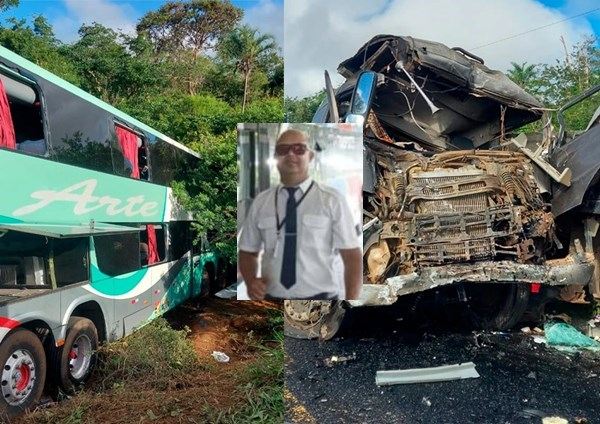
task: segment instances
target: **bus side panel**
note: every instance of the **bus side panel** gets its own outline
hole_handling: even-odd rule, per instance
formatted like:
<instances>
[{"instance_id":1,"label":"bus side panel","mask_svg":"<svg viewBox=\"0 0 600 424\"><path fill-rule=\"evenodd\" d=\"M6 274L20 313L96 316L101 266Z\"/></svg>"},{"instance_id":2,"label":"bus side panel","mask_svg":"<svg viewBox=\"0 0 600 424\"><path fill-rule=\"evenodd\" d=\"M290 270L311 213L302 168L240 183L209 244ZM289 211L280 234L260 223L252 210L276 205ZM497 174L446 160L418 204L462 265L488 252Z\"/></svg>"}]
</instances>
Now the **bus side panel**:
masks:
<instances>
[{"instance_id":1,"label":"bus side panel","mask_svg":"<svg viewBox=\"0 0 600 424\"><path fill-rule=\"evenodd\" d=\"M61 315L63 328L59 338L66 338L66 331L68 322L77 307L87 302L92 302L96 304L100 307L101 312L104 323L104 328L97 328L100 334L105 333L108 341L114 340L120 336L118 329L118 323L115 319L114 312L114 299L104 295L92 293L87 289L91 286L87 284L83 286L76 286L61 290ZM96 327L101 326L100 322L95 322Z\"/></svg>"},{"instance_id":2,"label":"bus side panel","mask_svg":"<svg viewBox=\"0 0 600 424\"><path fill-rule=\"evenodd\" d=\"M207 253L203 253L199 255L195 255L193 258L192 292L192 296L197 296L201 294L202 288L202 279L204 268L210 265L214 271L213 280L220 270L217 269L217 262L216 255L212 252Z\"/></svg>"},{"instance_id":3,"label":"bus side panel","mask_svg":"<svg viewBox=\"0 0 600 424\"><path fill-rule=\"evenodd\" d=\"M49 328L53 331L55 338L59 335L62 324L61 319L60 307L61 301L61 292L49 292L46 294L14 301L0 306L0 342L13 329L29 321L36 320L40 320L47 324Z\"/></svg>"},{"instance_id":4,"label":"bus side panel","mask_svg":"<svg viewBox=\"0 0 600 424\"><path fill-rule=\"evenodd\" d=\"M191 277L191 258L189 252L180 259L170 263L171 265L167 272L160 277L157 288L161 292L155 293L154 298L155 305L160 312L163 313L181 304L192 296Z\"/></svg>"},{"instance_id":5,"label":"bus side panel","mask_svg":"<svg viewBox=\"0 0 600 424\"><path fill-rule=\"evenodd\" d=\"M115 303L115 320L121 323L119 337L126 336L136 329L143 326L158 316L182 303L191 296L190 276L191 272L189 255L185 255L181 260L159 264L149 267L142 280L128 292L113 296ZM118 285L119 276L112 279Z\"/></svg>"}]
</instances>

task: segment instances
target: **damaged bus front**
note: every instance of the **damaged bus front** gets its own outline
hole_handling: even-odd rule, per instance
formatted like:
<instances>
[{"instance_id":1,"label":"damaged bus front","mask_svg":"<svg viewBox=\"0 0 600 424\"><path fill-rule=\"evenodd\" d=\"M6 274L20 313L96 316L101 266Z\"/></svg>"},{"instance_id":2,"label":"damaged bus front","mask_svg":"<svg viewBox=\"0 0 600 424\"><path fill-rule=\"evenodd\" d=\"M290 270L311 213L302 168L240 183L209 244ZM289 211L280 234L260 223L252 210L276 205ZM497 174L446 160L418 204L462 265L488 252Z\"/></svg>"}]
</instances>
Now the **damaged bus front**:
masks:
<instances>
[{"instance_id":1,"label":"damaged bus front","mask_svg":"<svg viewBox=\"0 0 600 424\"><path fill-rule=\"evenodd\" d=\"M539 314L548 299L556 296L567 285L589 285L594 271L592 250L573 234L558 234L552 207L552 193L570 186L572 172L564 162L558 171L552 164L552 147L558 138L551 134L549 124L538 137L509 137L510 131L544 117L542 104L501 73L487 68L483 60L460 48L451 49L439 43L411 38L384 35L373 38L352 57L340 64L338 72L347 79L335 94L328 83L328 102L323 102L314 119L321 122L342 120L364 124L363 247L364 284L360 300L334 303L300 301L286 302L286 329L290 336L331 338L338 329L345 308L355 306L390 305L402 296L414 303L435 292L437 302L464 303L474 323L481 327L510 328L520 320L528 307Z\"/></svg>"}]
</instances>

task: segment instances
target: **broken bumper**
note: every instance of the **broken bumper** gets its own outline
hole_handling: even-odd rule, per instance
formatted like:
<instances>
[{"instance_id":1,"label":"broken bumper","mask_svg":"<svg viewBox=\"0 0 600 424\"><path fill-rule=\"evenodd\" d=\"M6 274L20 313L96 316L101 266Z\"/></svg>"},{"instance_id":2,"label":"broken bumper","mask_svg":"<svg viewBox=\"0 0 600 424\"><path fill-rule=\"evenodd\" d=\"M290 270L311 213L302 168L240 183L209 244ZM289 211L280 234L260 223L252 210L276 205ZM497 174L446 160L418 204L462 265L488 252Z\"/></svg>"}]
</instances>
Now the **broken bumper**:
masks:
<instances>
[{"instance_id":1,"label":"broken bumper","mask_svg":"<svg viewBox=\"0 0 600 424\"><path fill-rule=\"evenodd\" d=\"M594 267L590 259L577 259L573 257L568 257L563 259L549 260L543 265L521 264L508 261L490 261L473 264L459 264L425 268L419 272L387 278L383 284L363 284L360 300L348 300L347 304L352 307L361 306L389 305L395 303L398 297L456 283L538 283L554 286L560 286L573 284L588 285L594 271Z\"/></svg>"}]
</instances>

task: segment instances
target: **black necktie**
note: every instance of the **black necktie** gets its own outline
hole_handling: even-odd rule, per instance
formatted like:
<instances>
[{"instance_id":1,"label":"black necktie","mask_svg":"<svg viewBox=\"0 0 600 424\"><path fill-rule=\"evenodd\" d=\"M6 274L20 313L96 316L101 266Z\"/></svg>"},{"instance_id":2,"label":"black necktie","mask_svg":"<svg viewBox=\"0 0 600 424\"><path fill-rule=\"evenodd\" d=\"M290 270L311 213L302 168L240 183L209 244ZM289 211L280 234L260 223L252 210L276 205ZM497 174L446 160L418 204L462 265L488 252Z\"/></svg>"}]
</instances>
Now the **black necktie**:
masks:
<instances>
[{"instance_id":1,"label":"black necktie","mask_svg":"<svg viewBox=\"0 0 600 424\"><path fill-rule=\"evenodd\" d=\"M285 225L285 237L281 275L280 279L283 286L289 289L291 287L296 283L296 245L297 219L295 193L298 187L284 187L288 192L288 198L286 206Z\"/></svg>"}]
</instances>

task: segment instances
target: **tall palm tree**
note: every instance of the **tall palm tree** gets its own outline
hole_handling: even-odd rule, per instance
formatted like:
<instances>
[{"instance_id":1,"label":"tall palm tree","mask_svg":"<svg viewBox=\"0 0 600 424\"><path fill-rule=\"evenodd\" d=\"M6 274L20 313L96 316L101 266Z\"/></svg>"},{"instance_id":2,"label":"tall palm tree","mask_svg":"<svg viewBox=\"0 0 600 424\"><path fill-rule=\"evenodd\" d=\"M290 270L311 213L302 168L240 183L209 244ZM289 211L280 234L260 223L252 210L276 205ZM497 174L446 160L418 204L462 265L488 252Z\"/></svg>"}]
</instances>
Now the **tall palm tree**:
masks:
<instances>
[{"instance_id":1,"label":"tall palm tree","mask_svg":"<svg viewBox=\"0 0 600 424\"><path fill-rule=\"evenodd\" d=\"M527 62L520 64L511 61L512 69L508 70L507 74L511 80L523 88L528 89L532 88L535 79L537 75L536 65L532 64L527 64Z\"/></svg>"},{"instance_id":2,"label":"tall palm tree","mask_svg":"<svg viewBox=\"0 0 600 424\"><path fill-rule=\"evenodd\" d=\"M242 107L242 111L244 111L248 96L248 87L251 73L261 61L273 54L277 52L277 45L273 36L268 34L260 34L257 30L246 25L243 25L233 30L222 42L219 50L225 59L233 62L236 70L238 70L242 73L244 80L244 91Z\"/></svg>"}]
</instances>

